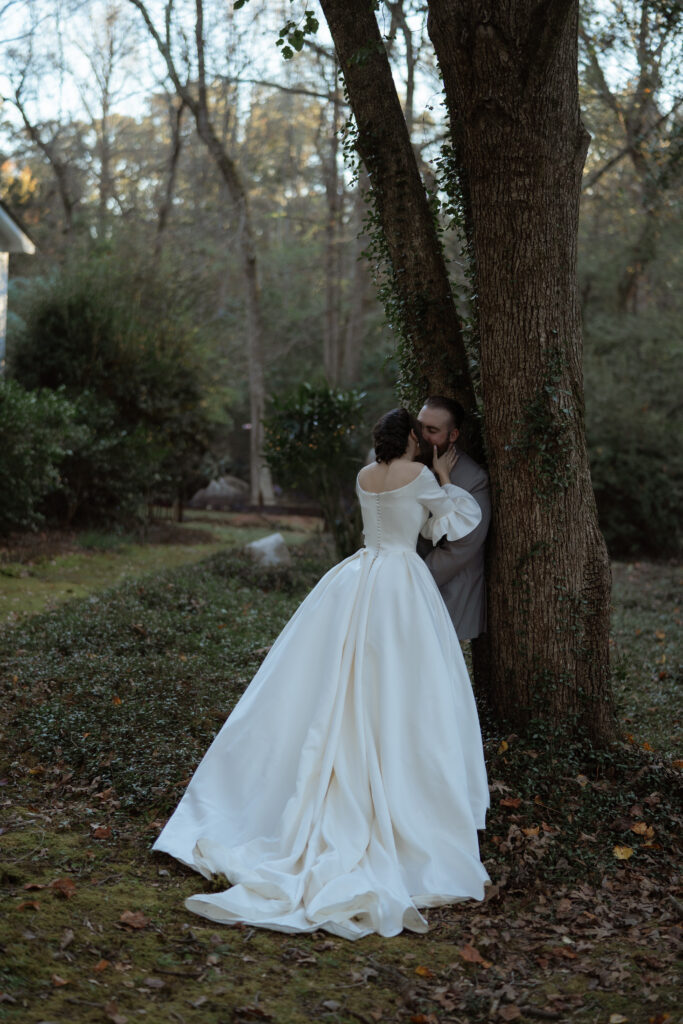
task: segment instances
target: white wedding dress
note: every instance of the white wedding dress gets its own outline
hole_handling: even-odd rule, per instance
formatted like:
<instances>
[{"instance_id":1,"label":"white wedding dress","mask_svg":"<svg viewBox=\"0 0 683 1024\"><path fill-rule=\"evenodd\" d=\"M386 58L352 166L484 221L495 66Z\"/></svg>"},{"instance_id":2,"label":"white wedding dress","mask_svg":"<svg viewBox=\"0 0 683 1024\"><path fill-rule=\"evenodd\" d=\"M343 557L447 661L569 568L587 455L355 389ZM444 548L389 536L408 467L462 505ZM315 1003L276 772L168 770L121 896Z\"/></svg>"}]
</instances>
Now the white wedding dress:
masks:
<instances>
[{"instance_id":1,"label":"white wedding dress","mask_svg":"<svg viewBox=\"0 0 683 1024\"><path fill-rule=\"evenodd\" d=\"M444 535L453 540L473 530L480 518L479 506L467 492L453 485L440 487L426 466L414 481L398 489L377 494L357 489L363 513L365 547L329 571L302 603L272 647L247 690L209 748L179 804L154 845L204 875L224 874L233 885L227 891L200 893L186 900L187 909L218 922L247 924L289 932L308 932L320 928L352 940L374 932L391 937L405 928L424 933L428 924L419 909L471 898L482 900L488 877L479 857L477 830L483 828L489 799L477 712L459 643L437 586L415 548L419 531L436 542Z\"/></svg>"}]
</instances>

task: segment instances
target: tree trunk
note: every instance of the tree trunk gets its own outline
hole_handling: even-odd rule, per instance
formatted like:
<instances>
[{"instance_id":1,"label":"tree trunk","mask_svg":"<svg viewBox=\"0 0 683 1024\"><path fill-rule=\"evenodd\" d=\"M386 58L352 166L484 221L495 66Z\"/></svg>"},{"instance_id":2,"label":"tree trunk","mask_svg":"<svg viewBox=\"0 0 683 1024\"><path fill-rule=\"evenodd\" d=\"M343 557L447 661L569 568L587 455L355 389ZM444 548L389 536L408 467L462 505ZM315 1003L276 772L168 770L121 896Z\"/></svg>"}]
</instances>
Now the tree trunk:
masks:
<instances>
[{"instance_id":1,"label":"tree trunk","mask_svg":"<svg viewBox=\"0 0 683 1024\"><path fill-rule=\"evenodd\" d=\"M245 294L250 413L250 500L253 505L275 504L270 471L262 455L264 435L263 424L265 393L263 361L263 332L257 260L248 195L236 164L219 135L210 113L206 80L203 0L195 0L195 50L197 62L196 89L181 79L171 51L171 35L172 3L166 5L165 39L160 35L144 0L129 0L139 11L166 64L169 77L179 95L194 117L198 134L207 148L226 186L238 224Z\"/></svg>"},{"instance_id":2,"label":"tree trunk","mask_svg":"<svg viewBox=\"0 0 683 1024\"><path fill-rule=\"evenodd\" d=\"M332 35L358 130L357 149L369 175L375 206L379 217L396 298L391 307L391 326L420 353L418 370L424 392L453 394L469 412L476 408L464 342L433 216L420 175L372 4L364 0L320 0Z\"/></svg>"},{"instance_id":3,"label":"tree trunk","mask_svg":"<svg viewBox=\"0 0 683 1024\"><path fill-rule=\"evenodd\" d=\"M489 587L489 690L496 715L522 730L536 719L569 734L584 726L596 741L607 740L615 729L609 683L610 570L591 485L584 433L581 335L575 267L581 175L589 138L579 119L577 71L577 0L521 0L511 5L491 5L478 0L430 0L429 31L441 67L459 159L468 184L478 303L485 427L493 500Z\"/></svg>"},{"instance_id":4,"label":"tree trunk","mask_svg":"<svg viewBox=\"0 0 683 1024\"><path fill-rule=\"evenodd\" d=\"M64 234L68 235L72 232L74 211L79 200L72 196L69 181L69 164L60 158L58 152L57 135L48 141L44 140L38 127L30 121L26 108L21 98L20 91L16 90L13 102L21 116L29 138L45 156L55 177L64 215Z\"/></svg>"},{"instance_id":5,"label":"tree trunk","mask_svg":"<svg viewBox=\"0 0 683 1024\"><path fill-rule=\"evenodd\" d=\"M339 385L342 358L340 332L340 241L339 236L342 213L338 164L340 109L339 85L335 84L332 106L332 123L328 130L329 139L324 139L322 144L328 146L327 152L321 152L327 203L325 233L325 309L324 364L325 374L329 384L335 386Z\"/></svg>"},{"instance_id":6,"label":"tree trunk","mask_svg":"<svg viewBox=\"0 0 683 1024\"><path fill-rule=\"evenodd\" d=\"M164 238L169 216L171 212L182 146L182 121L185 105L182 99L176 96L169 96L169 124L171 136L171 143L166 180L163 198L159 206L157 217L157 227L154 245L154 258L157 262L161 256Z\"/></svg>"},{"instance_id":7,"label":"tree trunk","mask_svg":"<svg viewBox=\"0 0 683 1024\"><path fill-rule=\"evenodd\" d=\"M363 316L370 282L367 264L362 258L363 251L368 242L363 232L363 219L365 212L364 193L368 185L365 173L361 167L353 204L349 226L351 237L346 247L346 275L349 281L347 312L342 334L343 348L341 378L342 383L346 388L355 385L358 381L361 356L361 339Z\"/></svg>"}]
</instances>

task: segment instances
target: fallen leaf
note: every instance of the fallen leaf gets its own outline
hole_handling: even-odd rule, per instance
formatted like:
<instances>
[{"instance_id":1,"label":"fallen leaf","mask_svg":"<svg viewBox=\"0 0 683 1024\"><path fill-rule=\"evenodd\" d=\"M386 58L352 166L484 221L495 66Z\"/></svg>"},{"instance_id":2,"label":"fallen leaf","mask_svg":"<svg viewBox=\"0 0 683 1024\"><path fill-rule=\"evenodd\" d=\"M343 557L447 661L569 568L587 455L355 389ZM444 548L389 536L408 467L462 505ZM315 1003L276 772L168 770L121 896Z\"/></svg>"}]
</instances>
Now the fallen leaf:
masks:
<instances>
[{"instance_id":1,"label":"fallen leaf","mask_svg":"<svg viewBox=\"0 0 683 1024\"><path fill-rule=\"evenodd\" d=\"M117 1003L113 1000L105 1005L104 1010L107 1017L114 1024L127 1024L128 1018L124 1015L119 1013Z\"/></svg>"},{"instance_id":2,"label":"fallen leaf","mask_svg":"<svg viewBox=\"0 0 683 1024\"><path fill-rule=\"evenodd\" d=\"M18 910L22 910L29 909L37 911L40 909L40 903L36 901L23 901L15 908Z\"/></svg>"},{"instance_id":3,"label":"fallen leaf","mask_svg":"<svg viewBox=\"0 0 683 1024\"><path fill-rule=\"evenodd\" d=\"M119 919L120 923L134 929L144 929L150 922L150 920L143 912L139 911L133 912L129 910L122 913Z\"/></svg>"},{"instance_id":4,"label":"fallen leaf","mask_svg":"<svg viewBox=\"0 0 683 1024\"><path fill-rule=\"evenodd\" d=\"M642 745L642 749L646 751L652 752L654 748L651 746L649 742L645 741Z\"/></svg>"},{"instance_id":5,"label":"fallen leaf","mask_svg":"<svg viewBox=\"0 0 683 1024\"><path fill-rule=\"evenodd\" d=\"M45 886L37 883L26 883L23 887L24 890L27 891L41 890L45 888Z\"/></svg>"},{"instance_id":6,"label":"fallen leaf","mask_svg":"<svg viewBox=\"0 0 683 1024\"><path fill-rule=\"evenodd\" d=\"M507 741L506 740L502 740L498 748L498 752L499 754L503 753L509 749L509 745Z\"/></svg>"},{"instance_id":7,"label":"fallen leaf","mask_svg":"<svg viewBox=\"0 0 683 1024\"><path fill-rule=\"evenodd\" d=\"M462 959L469 963L478 963L487 968L493 965L490 962L484 959L479 951L470 944L467 944L458 952Z\"/></svg>"},{"instance_id":8,"label":"fallen leaf","mask_svg":"<svg viewBox=\"0 0 683 1024\"><path fill-rule=\"evenodd\" d=\"M521 804L521 797L507 797L500 800L500 806L514 808L519 808Z\"/></svg>"},{"instance_id":9,"label":"fallen leaf","mask_svg":"<svg viewBox=\"0 0 683 1024\"><path fill-rule=\"evenodd\" d=\"M617 1013L610 1014L609 1024L627 1024L629 1019L621 1014Z\"/></svg>"},{"instance_id":10,"label":"fallen leaf","mask_svg":"<svg viewBox=\"0 0 683 1024\"><path fill-rule=\"evenodd\" d=\"M338 1010L341 1008L341 1004L335 1000L330 999L330 1000L323 1001L321 1005L325 1008L333 1012Z\"/></svg>"},{"instance_id":11,"label":"fallen leaf","mask_svg":"<svg viewBox=\"0 0 683 1024\"><path fill-rule=\"evenodd\" d=\"M577 781L581 787L585 787L589 782L588 777L582 774L578 774L576 778L576 782Z\"/></svg>"},{"instance_id":12,"label":"fallen leaf","mask_svg":"<svg viewBox=\"0 0 683 1024\"><path fill-rule=\"evenodd\" d=\"M428 979L434 978L435 976L434 972L430 968L426 966L417 966L415 969L415 973L421 977Z\"/></svg>"},{"instance_id":13,"label":"fallen leaf","mask_svg":"<svg viewBox=\"0 0 683 1024\"><path fill-rule=\"evenodd\" d=\"M251 1018L267 1020L271 1020L273 1019L272 1015L256 1004L251 1004L240 1007L237 1007L233 1012L233 1016L235 1020L240 1020L243 1018Z\"/></svg>"},{"instance_id":14,"label":"fallen leaf","mask_svg":"<svg viewBox=\"0 0 683 1024\"><path fill-rule=\"evenodd\" d=\"M66 985L69 983L68 979L65 979L57 974L52 974L51 979L53 986L57 987L61 987Z\"/></svg>"},{"instance_id":15,"label":"fallen leaf","mask_svg":"<svg viewBox=\"0 0 683 1024\"><path fill-rule=\"evenodd\" d=\"M561 947L554 947L549 950L549 953L557 957L569 959L577 959L578 955L574 952L563 946Z\"/></svg>"},{"instance_id":16,"label":"fallen leaf","mask_svg":"<svg viewBox=\"0 0 683 1024\"><path fill-rule=\"evenodd\" d=\"M631 827L631 831L638 835L642 835L649 839L653 838L654 834L654 828L648 825L644 822L636 822Z\"/></svg>"},{"instance_id":17,"label":"fallen leaf","mask_svg":"<svg viewBox=\"0 0 683 1024\"><path fill-rule=\"evenodd\" d=\"M540 831L540 826L535 826L527 828L522 828L522 832L528 837L534 836L538 836Z\"/></svg>"},{"instance_id":18,"label":"fallen leaf","mask_svg":"<svg viewBox=\"0 0 683 1024\"><path fill-rule=\"evenodd\" d=\"M117 695L115 695L112 699L112 703L114 706L118 706L122 704L122 699Z\"/></svg>"},{"instance_id":19,"label":"fallen leaf","mask_svg":"<svg viewBox=\"0 0 683 1024\"><path fill-rule=\"evenodd\" d=\"M49 887L55 891L61 898L70 899L76 891L76 886L72 879L66 878L59 878L51 882Z\"/></svg>"},{"instance_id":20,"label":"fallen leaf","mask_svg":"<svg viewBox=\"0 0 683 1024\"><path fill-rule=\"evenodd\" d=\"M619 860L627 860L632 856L634 851L631 847L622 845L615 845L613 848L613 855Z\"/></svg>"},{"instance_id":21,"label":"fallen leaf","mask_svg":"<svg viewBox=\"0 0 683 1024\"><path fill-rule=\"evenodd\" d=\"M112 829L108 826L98 826L94 828L94 829L92 834L93 838L101 839L105 839L110 838L112 834Z\"/></svg>"},{"instance_id":22,"label":"fallen leaf","mask_svg":"<svg viewBox=\"0 0 683 1024\"><path fill-rule=\"evenodd\" d=\"M155 977L149 977L144 980L143 984L148 988L153 989L160 989L165 987L165 983L162 979Z\"/></svg>"},{"instance_id":23,"label":"fallen leaf","mask_svg":"<svg viewBox=\"0 0 683 1024\"><path fill-rule=\"evenodd\" d=\"M193 1008L199 1008L207 1002L208 1002L208 996L199 996L196 1000L192 1001L188 1001L189 1005Z\"/></svg>"},{"instance_id":24,"label":"fallen leaf","mask_svg":"<svg viewBox=\"0 0 683 1024\"><path fill-rule=\"evenodd\" d=\"M65 929L59 944L61 951L65 949L70 945L74 938L74 934L73 930L69 929Z\"/></svg>"},{"instance_id":25,"label":"fallen leaf","mask_svg":"<svg viewBox=\"0 0 683 1024\"><path fill-rule=\"evenodd\" d=\"M102 972L110 965L110 961L106 959L100 959L97 964L93 968L93 970L98 973Z\"/></svg>"},{"instance_id":26,"label":"fallen leaf","mask_svg":"<svg viewBox=\"0 0 683 1024\"><path fill-rule=\"evenodd\" d=\"M520 1018L523 1015L521 1010L516 1004L509 1004L498 1009L498 1016L505 1021L513 1021Z\"/></svg>"},{"instance_id":27,"label":"fallen leaf","mask_svg":"<svg viewBox=\"0 0 683 1024\"><path fill-rule=\"evenodd\" d=\"M659 640L664 640L666 636L666 632L659 629L655 631L655 635L658 641Z\"/></svg>"}]
</instances>

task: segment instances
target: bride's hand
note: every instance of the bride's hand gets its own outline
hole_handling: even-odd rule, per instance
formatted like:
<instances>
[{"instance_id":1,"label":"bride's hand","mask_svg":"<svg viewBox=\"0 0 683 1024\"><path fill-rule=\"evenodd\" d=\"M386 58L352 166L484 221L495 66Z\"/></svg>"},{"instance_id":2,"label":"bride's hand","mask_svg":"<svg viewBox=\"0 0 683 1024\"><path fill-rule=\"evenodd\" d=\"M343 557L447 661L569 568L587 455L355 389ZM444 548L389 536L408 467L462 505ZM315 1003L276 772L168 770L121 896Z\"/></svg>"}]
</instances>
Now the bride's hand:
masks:
<instances>
[{"instance_id":1,"label":"bride's hand","mask_svg":"<svg viewBox=\"0 0 683 1024\"><path fill-rule=\"evenodd\" d=\"M432 469L438 477L441 485L450 483L450 473L457 462L459 457L455 450L454 446L451 444L444 454L439 456L436 444L433 449L433 458Z\"/></svg>"}]
</instances>

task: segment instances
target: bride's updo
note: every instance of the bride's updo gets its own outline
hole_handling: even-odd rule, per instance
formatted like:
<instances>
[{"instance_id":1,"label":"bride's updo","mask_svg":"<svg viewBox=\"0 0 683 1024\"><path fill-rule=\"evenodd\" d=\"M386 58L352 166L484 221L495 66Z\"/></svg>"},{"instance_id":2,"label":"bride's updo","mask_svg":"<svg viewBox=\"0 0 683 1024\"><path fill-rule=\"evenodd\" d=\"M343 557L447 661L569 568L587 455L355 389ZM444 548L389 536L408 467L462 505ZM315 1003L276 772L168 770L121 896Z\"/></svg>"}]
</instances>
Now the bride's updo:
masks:
<instances>
[{"instance_id":1,"label":"bride's updo","mask_svg":"<svg viewBox=\"0 0 683 1024\"><path fill-rule=\"evenodd\" d=\"M403 455L407 449L410 431L414 430L418 438L421 438L421 429L418 420L407 410L403 408L396 408L383 415L373 428L373 440L376 462L381 463L386 463Z\"/></svg>"}]
</instances>

